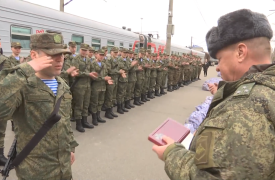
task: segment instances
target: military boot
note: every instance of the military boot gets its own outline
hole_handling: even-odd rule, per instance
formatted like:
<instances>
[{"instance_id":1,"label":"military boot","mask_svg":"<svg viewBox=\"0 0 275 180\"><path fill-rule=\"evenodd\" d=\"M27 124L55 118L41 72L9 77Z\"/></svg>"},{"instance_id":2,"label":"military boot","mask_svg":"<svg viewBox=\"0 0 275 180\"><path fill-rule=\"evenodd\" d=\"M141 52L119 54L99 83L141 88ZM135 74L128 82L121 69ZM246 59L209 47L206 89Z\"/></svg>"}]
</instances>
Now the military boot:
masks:
<instances>
[{"instance_id":1,"label":"military boot","mask_svg":"<svg viewBox=\"0 0 275 180\"><path fill-rule=\"evenodd\" d=\"M150 96L145 94L145 99L146 101L150 101L149 97L147 96ZM148 94L149 94L149 93L148 92Z\"/></svg>"},{"instance_id":2,"label":"military boot","mask_svg":"<svg viewBox=\"0 0 275 180\"><path fill-rule=\"evenodd\" d=\"M180 87L184 87L182 84L182 82L179 82L178 85Z\"/></svg>"},{"instance_id":3,"label":"military boot","mask_svg":"<svg viewBox=\"0 0 275 180\"><path fill-rule=\"evenodd\" d=\"M97 115L96 113L92 113L92 123L94 126L98 126Z\"/></svg>"},{"instance_id":4,"label":"military boot","mask_svg":"<svg viewBox=\"0 0 275 180\"><path fill-rule=\"evenodd\" d=\"M172 86L168 86L168 91L170 92L174 91L172 89Z\"/></svg>"},{"instance_id":5,"label":"military boot","mask_svg":"<svg viewBox=\"0 0 275 180\"><path fill-rule=\"evenodd\" d=\"M113 119L114 118L111 113L111 108L107 108L105 112L105 117L109 119Z\"/></svg>"},{"instance_id":6,"label":"military boot","mask_svg":"<svg viewBox=\"0 0 275 180\"><path fill-rule=\"evenodd\" d=\"M138 106L142 106L141 105L139 102L139 97L135 97L134 99L134 103L133 104Z\"/></svg>"},{"instance_id":7,"label":"military boot","mask_svg":"<svg viewBox=\"0 0 275 180\"><path fill-rule=\"evenodd\" d=\"M129 105L131 108L135 108L135 107L132 103L131 105L131 100L129 100Z\"/></svg>"},{"instance_id":8,"label":"military boot","mask_svg":"<svg viewBox=\"0 0 275 180\"><path fill-rule=\"evenodd\" d=\"M98 111L97 114L97 121L100 123L105 123L106 121L107 120L103 120L100 115L100 111Z\"/></svg>"},{"instance_id":9,"label":"military boot","mask_svg":"<svg viewBox=\"0 0 275 180\"><path fill-rule=\"evenodd\" d=\"M14 130L14 123L15 122L11 121L11 126L13 132Z\"/></svg>"},{"instance_id":10,"label":"military boot","mask_svg":"<svg viewBox=\"0 0 275 180\"><path fill-rule=\"evenodd\" d=\"M125 103L126 102L122 103L122 110L125 112L130 112L126 109L125 108Z\"/></svg>"},{"instance_id":11,"label":"military boot","mask_svg":"<svg viewBox=\"0 0 275 180\"><path fill-rule=\"evenodd\" d=\"M124 114L124 111L122 109L122 104L117 103L117 112L120 114Z\"/></svg>"},{"instance_id":12,"label":"military boot","mask_svg":"<svg viewBox=\"0 0 275 180\"><path fill-rule=\"evenodd\" d=\"M0 166L5 166L5 165L7 161L7 159L4 155L4 148L0 148Z\"/></svg>"},{"instance_id":13,"label":"military boot","mask_svg":"<svg viewBox=\"0 0 275 180\"><path fill-rule=\"evenodd\" d=\"M118 117L118 115L113 112L113 108L110 108L110 114L114 117Z\"/></svg>"},{"instance_id":14,"label":"military boot","mask_svg":"<svg viewBox=\"0 0 275 180\"><path fill-rule=\"evenodd\" d=\"M126 109L131 109L130 104L130 100L126 100L128 101L125 101L124 106Z\"/></svg>"},{"instance_id":15,"label":"military boot","mask_svg":"<svg viewBox=\"0 0 275 180\"><path fill-rule=\"evenodd\" d=\"M106 111L107 108L106 108L105 104L103 104L101 110L102 111Z\"/></svg>"},{"instance_id":16,"label":"military boot","mask_svg":"<svg viewBox=\"0 0 275 180\"><path fill-rule=\"evenodd\" d=\"M142 105L145 104L141 101L141 97L137 97L139 98L137 99L140 104Z\"/></svg>"},{"instance_id":17,"label":"military boot","mask_svg":"<svg viewBox=\"0 0 275 180\"><path fill-rule=\"evenodd\" d=\"M199 78L198 76L198 80L202 80Z\"/></svg>"},{"instance_id":18,"label":"military boot","mask_svg":"<svg viewBox=\"0 0 275 180\"><path fill-rule=\"evenodd\" d=\"M76 130L80 132L85 132L85 130L82 125L82 121L81 123L82 120L80 119L76 119Z\"/></svg>"},{"instance_id":19,"label":"military boot","mask_svg":"<svg viewBox=\"0 0 275 180\"><path fill-rule=\"evenodd\" d=\"M147 102L145 98L145 94L141 94L141 101L143 102Z\"/></svg>"},{"instance_id":20,"label":"military boot","mask_svg":"<svg viewBox=\"0 0 275 180\"><path fill-rule=\"evenodd\" d=\"M155 90L155 96L161 97L160 96L162 95L159 93L159 90Z\"/></svg>"},{"instance_id":21,"label":"military boot","mask_svg":"<svg viewBox=\"0 0 275 180\"><path fill-rule=\"evenodd\" d=\"M88 123L87 120L87 116L83 116L81 122L82 122L82 126L85 128L88 128L91 129L95 127L93 125Z\"/></svg>"},{"instance_id":22,"label":"military boot","mask_svg":"<svg viewBox=\"0 0 275 180\"><path fill-rule=\"evenodd\" d=\"M148 98L153 99L152 92L150 90L148 93Z\"/></svg>"},{"instance_id":23,"label":"military boot","mask_svg":"<svg viewBox=\"0 0 275 180\"><path fill-rule=\"evenodd\" d=\"M161 88L160 94L164 95L168 93L164 91L164 88Z\"/></svg>"},{"instance_id":24,"label":"military boot","mask_svg":"<svg viewBox=\"0 0 275 180\"><path fill-rule=\"evenodd\" d=\"M154 94L154 90L152 90L151 93L152 97L155 98Z\"/></svg>"}]
</instances>

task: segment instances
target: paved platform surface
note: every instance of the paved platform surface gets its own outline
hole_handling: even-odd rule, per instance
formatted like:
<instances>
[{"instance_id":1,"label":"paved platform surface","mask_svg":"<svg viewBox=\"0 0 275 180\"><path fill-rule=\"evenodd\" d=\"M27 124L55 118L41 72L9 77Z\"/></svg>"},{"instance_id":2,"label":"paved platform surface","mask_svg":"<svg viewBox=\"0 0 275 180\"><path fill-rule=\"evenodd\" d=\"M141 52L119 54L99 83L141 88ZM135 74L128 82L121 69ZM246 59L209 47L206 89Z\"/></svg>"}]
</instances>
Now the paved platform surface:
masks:
<instances>
[{"instance_id":1,"label":"paved platform surface","mask_svg":"<svg viewBox=\"0 0 275 180\"><path fill-rule=\"evenodd\" d=\"M80 133L75 130L75 124L72 125L76 139L80 145L76 148L76 160L72 167L74 180L169 180L164 170L164 163L158 159L156 155L152 150L152 143L147 140L148 135L165 120L169 117L183 123L195 109L196 106L204 102L205 98L210 95L210 92L202 90L202 85L204 81L217 75L215 67L211 66L208 71L208 77L203 77L202 71L201 79L189 85L167 94L161 97L157 97L149 102L139 107L136 107L128 112L112 120L107 120L107 123L101 124L97 127L84 133ZM11 126L9 121L5 141L5 153L6 155L13 140L14 135L11 130ZM13 169L8 180L13 180L17 179ZM91 122L91 116L88 121Z\"/></svg>"}]
</instances>

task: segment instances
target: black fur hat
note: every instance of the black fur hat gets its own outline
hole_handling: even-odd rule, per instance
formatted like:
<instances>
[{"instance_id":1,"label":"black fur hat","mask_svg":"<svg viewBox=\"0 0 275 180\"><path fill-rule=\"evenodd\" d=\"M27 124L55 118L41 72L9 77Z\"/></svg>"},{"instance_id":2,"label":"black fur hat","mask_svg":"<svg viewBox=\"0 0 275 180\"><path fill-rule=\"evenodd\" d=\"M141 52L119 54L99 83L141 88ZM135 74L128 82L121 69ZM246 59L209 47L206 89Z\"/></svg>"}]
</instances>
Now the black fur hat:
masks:
<instances>
[{"instance_id":1,"label":"black fur hat","mask_svg":"<svg viewBox=\"0 0 275 180\"><path fill-rule=\"evenodd\" d=\"M218 51L226 47L227 46L241 41L258 37L266 37L270 40L273 36L273 32L269 23L265 15L246 9L242 9L227 14L219 18L218 22L218 26L210 29L206 36L206 40L208 49L210 56L216 59L216 55Z\"/></svg>"}]
</instances>

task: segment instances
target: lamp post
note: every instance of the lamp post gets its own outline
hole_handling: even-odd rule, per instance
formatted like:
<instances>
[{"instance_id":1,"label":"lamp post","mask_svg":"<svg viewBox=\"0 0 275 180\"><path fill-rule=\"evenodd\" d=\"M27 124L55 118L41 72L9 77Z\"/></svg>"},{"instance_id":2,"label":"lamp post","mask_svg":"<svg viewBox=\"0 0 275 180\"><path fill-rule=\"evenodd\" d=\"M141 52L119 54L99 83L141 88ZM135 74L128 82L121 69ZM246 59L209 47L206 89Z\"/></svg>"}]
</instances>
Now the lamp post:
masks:
<instances>
[{"instance_id":1,"label":"lamp post","mask_svg":"<svg viewBox=\"0 0 275 180\"><path fill-rule=\"evenodd\" d=\"M141 35L142 33L142 22L143 18L141 18Z\"/></svg>"}]
</instances>

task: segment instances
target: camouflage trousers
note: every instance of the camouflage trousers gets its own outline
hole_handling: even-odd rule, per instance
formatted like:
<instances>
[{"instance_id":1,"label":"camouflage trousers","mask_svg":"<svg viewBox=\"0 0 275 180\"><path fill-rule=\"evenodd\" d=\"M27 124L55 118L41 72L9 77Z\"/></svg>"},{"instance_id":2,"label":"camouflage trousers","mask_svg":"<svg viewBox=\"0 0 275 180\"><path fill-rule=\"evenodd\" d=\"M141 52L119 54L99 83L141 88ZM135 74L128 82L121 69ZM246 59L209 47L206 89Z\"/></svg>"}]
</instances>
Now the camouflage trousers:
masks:
<instances>
[{"instance_id":1,"label":"camouflage trousers","mask_svg":"<svg viewBox=\"0 0 275 180\"><path fill-rule=\"evenodd\" d=\"M198 67L197 76L199 78L201 73L202 67L200 67L202 66Z\"/></svg>"},{"instance_id":2,"label":"camouflage trousers","mask_svg":"<svg viewBox=\"0 0 275 180\"><path fill-rule=\"evenodd\" d=\"M145 76L145 77L142 90L142 94L146 94L147 93L149 89L150 77Z\"/></svg>"},{"instance_id":3,"label":"camouflage trousers","mask_svg":"<svg viewBox=\"0 0 275 180\"><path fill-rule=\"evenodd\" d=\"M195 67L197 66L193 67L193 75L192 73L193 79L195 79L197 78L197 67Z\"/></svg>"},{"instance_id":4,"label":"camouflage trousers","mask_svg":"<svg viewBox=\"0 0 275 180\"><path fill-rule=\"evenodd\" d=\"M47 179L44 180L72 180L72 175L60 175ZM20 176L18 180L32 180L30 179L20 178ZM41 178L43 178L42 176Z\"/></svg>"},{"instance_id":5,"label":"camouflage trousers","mask_svg":"<svg viewBox=\"0 0 275 180\"><path fill-rule=\"evenodd\" d=\"M184 69L182 68L181 67L180 72L179 82L182 82L183 80L184 73Z\"/></svg>"},{"instance_id":6,"label":"camouflage trousers","mask_svg":"<svg viewBox=\"0 0 275 180\"><path fill-rule=\"evenodd\" d=\"M169 86L173 85L173 81L175 72L175 70L169 70L168 75L168 84Z\"/></svg>"},{"instance_id":7,"label":"camouflage trousers","mask_svg":"<svg viewBox=\"0 0 275 180\"><path fill-rule=\"evenodd\" d=\"M126 100L131 100L133 96L135 87L136 81L130 81L132 82L128 82L127 86L126 95L126 99L124 100L128 101Z\"/></svg>"},{"instance_id":8,"label":"camouflage trousers","mask_svg":"<svg viewBox=\"0 0 275 180\"><path fill-rule=\"evenodd\" d=\"M90 103L91 94L95 93L93 92L91 92L91 87L89 86L77 86L72 89L73 100L73 107L74 109L73 113L74 119L82 119L82 116L88 116L88 110Z\"/></svg>"},{"instance_id":9,"label":"camouflage trousers","mask_svg":"<svg viewBox=\"0 0 275 180\"><path fill-rule=\"evenodd\" d=\"M144 83L144 79L140 78L137 78L137 80L135 84L134 95L136 97L140 97L143 89Z\"/></svg>"},{"instance_id":10,"label":"camouflage trousers","mask_svg":"<svg viewBox=\"0 0 275 180\"><path fill-rule=\"evenodd\" d=\"M125 99L124 99L126 95L126 91L128 82L118 82L117 97L117 103L120 104L124 103L125 101Z\"/></svg>"},{"instance_id":11,"label":"camouflage trousers","mask_svg":"<svg viewBox=\"0 0 275 180\"><path fill-rule=\"evenodd\" d=\"M0 121L0 148L4 148L4 141L7 124L7 121Z\"/></svg>"},{"instance_id":12,"label":"camouflage trousers","mask_svg":"<svg viewBox=\"0 0 275 180\"><path fill-rule=\"evenodd\" d=\"M178 69L176 69L173 77L173 81L172 85L177 85L178 81L179 83L180 74L180 70Z\"/></svg>"},{"instance_id":13,"label":"camouflage trousers","mask_svg":"<svg viewBox=\"0 0 275 180\"><path fill-rule=\"evenodd\" d=\"M162 85L163 81L162 83L163 79L163 72L161 71L157 73L156 84L155 86L155 90L160 90L158 89L163 88Z\"/></svg>"},{"instance_id":14,"label":"camouflage trousers","mask_svg":"<svg viewBox=\"0 0 275 180\"><path fill-rule=\"evenodd\" d=\"M153 91L154 87L155 89L156 83L156 77L152 77L151 76L150 81L149 91Z\"/></svg>"},{"instance_id":15,"label":"camouflage trousers","mask_svg":"<svg viewBox=\"0 0 275 180\"><path fill-rule=\"evenodd\" d=\"M101 111L102 106L104 102L105 95L105 91L98 91L94 90L91 96L91 100L90 104L91 104L89 111L91 111L93 113L98 113L96 112Z\"/></svg>"},{"instance_id":16,"label":"camouflage trousers","mask_svg":"<svg viewBox=\"0 0 275 180\"><path fill-rule=\"evenodd\" d=\"M117 90L117 86L114 84L111 85L106 85L105 99L104 103L106 107L107 108L111 108L113 104L113 97L115 86Z\"/></svg>"},{"instance_id":17,"label":"camouflage trousers","mask_svg":"<svg viewBox=\"0 0 275 180\"><path fill-rule=\"evenodd\" d=\"M184 81L190 81L191 77L191 70L189 69L184 69Z\"/></svg>"},{"instance_id":18,"label":"camouflage trousers","mask_svg":"<svg viewBox=\"0 0 275 180\"><path fill-rule=\"evenodd\" d=\"M160 87L161 85L161 88L163 88L167 85L166 84L167 79L168 71L164 71L163 74L161 83Z\"/></svg>"}]
</instances>

